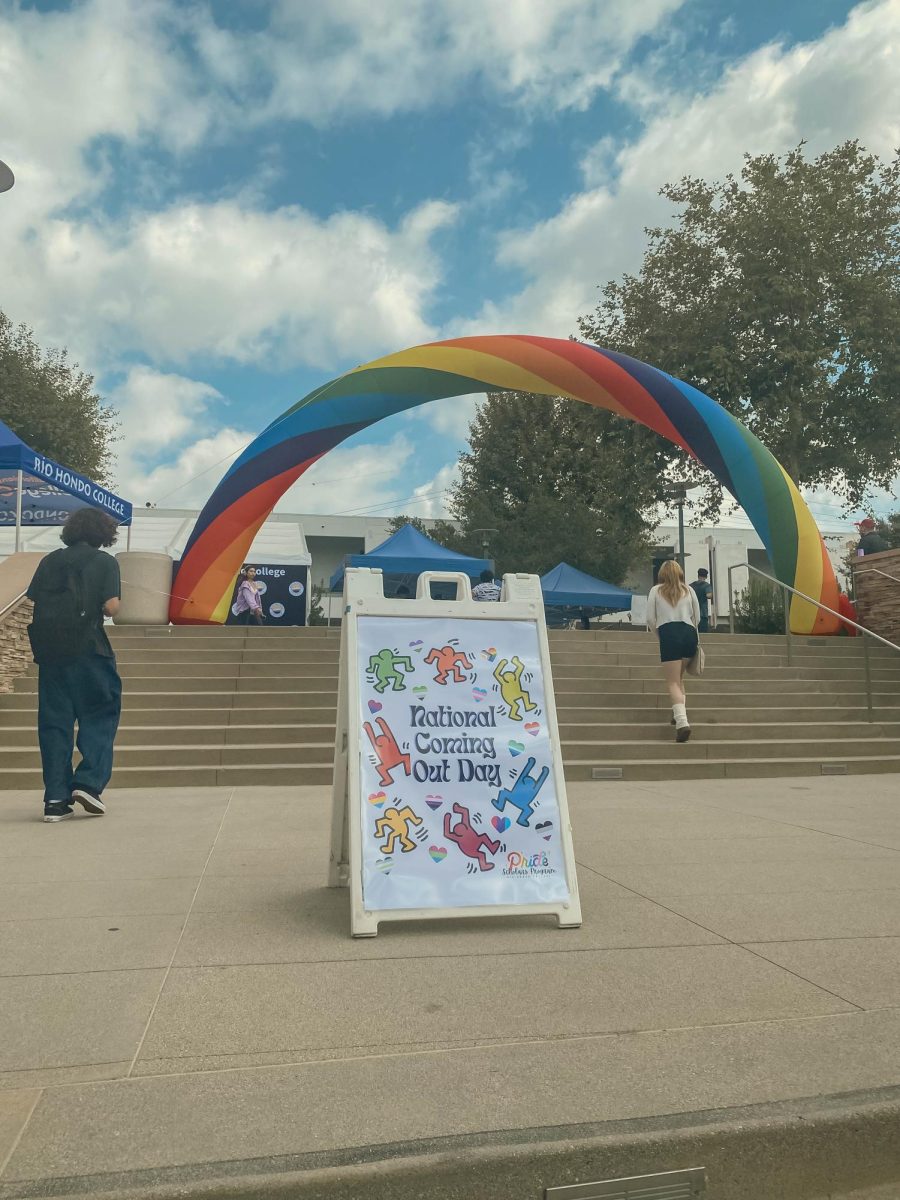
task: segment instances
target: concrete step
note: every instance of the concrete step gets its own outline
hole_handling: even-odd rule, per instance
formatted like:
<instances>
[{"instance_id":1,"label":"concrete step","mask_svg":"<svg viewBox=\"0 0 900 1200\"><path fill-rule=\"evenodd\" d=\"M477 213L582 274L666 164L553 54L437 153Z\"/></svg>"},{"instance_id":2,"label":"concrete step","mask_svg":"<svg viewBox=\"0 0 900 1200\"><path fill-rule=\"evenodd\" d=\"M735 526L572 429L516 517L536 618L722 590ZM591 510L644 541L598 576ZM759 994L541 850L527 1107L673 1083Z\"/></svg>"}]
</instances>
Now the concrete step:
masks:
<instances>
[{"instance_id":1,"label":"concrete step","mask_svg":"<svg viewBox=\"0 0 900 1200\"><path fill-rule=\"evenodd\" d=\"M648 761L642 758L599 764L591 760L570 760L565 765L565 777L570 782L592 780L627 781L727 778L815 777L824 774L859 775L900 772L900 756L882 755L859 757L838 754L832 757L780 758L763 756L741 759L721 757L689 760L679 756ZM683 746L673 746L673 752L681 751Z\"/></svg>"},{"instance_id":2,"label":"concrete step","mask_svg":"<svg viewBox=\"0 0 900 1200\"><path fill-rule=\"evenodd\" d=\"M826 741L835 745L858 739L900 739L900 712L895 722L872 722L858 719L832 722L798 721L786 715L782 722L706 720L700 711L690 708L688 714L696 736L705 741L749 742L769 749L774 743L786 740L820 743ZM673 737L668 709L661 709L653 722L560 722L560 736L563 743L578 742L588 743L671 742Z\"/></svg>"},{"instance_id":3,"label":"concrete step","mask_svg":"<svg viewBox=\"0 0 900 1200\"><path fill-rule=\"evenodd\" d=\"M301 764L270 762L264 765L214 765L174 766L160 765L127 767L116 765L109 785L111 793L118 788L149 788L233 786L297 786L330 785L332 778L332 762L330 757L327 762ZM5 787L11 790L26 790L43 788L41 770L33 767L8 768L4 780Z\"/></svg>"},{"instance_id":4,"label":"concrete step","mask_svg":"<svg viewBox=\"0 0 900 1200\"><path fill-rule=\"evenodd\" d=\"M301 741L293 737L289 741L275 742L254 741L245 743L193 741L175 744L160 743L145 736L133 745L128 737L116 746L116 765L120 767L265 765L273 761L292 765L313 764L332 760L334 738L317 741ZM849 738L841 742L793 739L772 740L762 743L744 740L704 740L702 728L697 727L690 741L677 747L679 761L714 759L730 760L771 758L782 760L823 758L843 754L852 757L892 757L900 761L900 739L885 737ZM613 742L563 740L562 747L564 765L570 762L590 762L597 766L614 765L621 761L640 761L644 763L671 759L675 743L671 731L666 741L637 740ZM40 757L36 742L30 745L0 746L0 778L5 778L8 770L20 768L40 768Z\"/></svg>"},{"instance_id":5,"label":"concrete step","mask_svg":"<svg viewBox=\"0 0 900 1200\"><path fill-rule=\"evenodd\" d=\"M869 755L891 756L900 759L900 739L888 737L850 738L834 741L784 738L761 741L738 739L705 739L703 727L695 726L690 741L678 745L679 758L716 758L739 759L764 757L785 760L842 754L858 757ZM651 761L671 757L675 744L674 729L669 728L669 737L664 741L639 740L612 742L564 740L562 746L564 763L594 760L599 765L625 760Z\"/></svg>"},{"instance_id":6,"label":"concrete step","mask_svg":"<svg viewBox=\"0 0 900 1200\"><path fill-rule=\"evenodd\" d=\"M615 778L633 781L720 778L763 778L819 776L830 772L850 775L900 772L900 756L853 757L849 756L803 758L689 759L674 754L684 747L672 745L673 757L651 761L625 760L600 764L594 761L570 761L565 764L565 777L570 782L593 780L595 770L615 772ZM133 766L116 766L109 788L152 788L218 786L252 786L329 785L332 778L331 758L323 762L301 764L272 761L255 765ZM42 785L40 769L33 767L7 769L4 779L6 787L12 790L39 789Z\"/></svg>"},{"instance_id":7,"label":"concrete step","mask_svg":"<svg viewBox=\"0 0 900 1200\"><path fill-rule=\"evenodd\" d=\"M315 743L333 745L335 734L335 723L321 723L283 722L275 724L194 724L179 726L132 723L126 719L119 727L116 739L117 750L124 746L156 749L163 760L169 747L182 746L253 746ZM28 725L0 726L0 749L31 749L37 747L37 722Z\"/></svg>"},{"instance_id":8,"label":"concrete step","mask_svg":"<svg viewBox=\"0 0 900 1200\"><path fill-rule=\"evenodd\" d=\"M145 740L143 744L135 745L124 744L116 746L115 759L116 767L204 767L264 765L273 761L296 766L326 762L331 766L333 761L334 743L333 739L324 742L232 745L206 745L202 744L156 745ZM6 779L8 771L28 768L37 770L40 766L40 756L36 745L29 747L0 747L0 778Z\"/></svg>"}]
</instances>

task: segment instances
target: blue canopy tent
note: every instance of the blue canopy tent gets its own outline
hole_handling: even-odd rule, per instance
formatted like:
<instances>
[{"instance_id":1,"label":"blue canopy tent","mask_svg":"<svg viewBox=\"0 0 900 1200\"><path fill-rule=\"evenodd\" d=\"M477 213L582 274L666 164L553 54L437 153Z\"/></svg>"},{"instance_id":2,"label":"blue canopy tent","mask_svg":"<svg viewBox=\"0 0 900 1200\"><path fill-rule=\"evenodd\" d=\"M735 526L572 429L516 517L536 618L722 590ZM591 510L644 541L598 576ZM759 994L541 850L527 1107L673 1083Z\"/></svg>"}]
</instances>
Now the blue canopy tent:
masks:
<instances>
[{"instance_id":1,"label":"blue canopy tent","mask_svg":"<svg viewBox=\"0 0 900 1200\"><path fill-rule=\"evenodd\" d=\"M331 591L339 590L342 586L346 567L361 567L380 568L385 576L417 576L426 571L456 571L475 578L484 570L491 570L491 564L488 559L473 558L447 549L423 534L408 523L369 553L348 555L330 579Z\"/></svg>"},{"instance_id":2,"label":"blue canopy tent","mask_svg":"<svg viewBox=\"0 0 900 1200\"><path fill-rule=\"evenodd\" d=\"M32 450L0 420L0 526L15 524L16 532L15 550L19 551L22 525L62 525L71 512L86 506L96 507L114 518L118 524L129 526L132 520L132 505L102 486Z\"/></svg>"},{"instance_id":3,"label":"blue canopy tent","mask_svg":"<svg viewBox=\"0 0 900 1200\"><path fill-rule=\"evenodd\" d=\"M541 584L545 606L552 608L574 607L583 610L599 609L607 612L630 611L633 597L631 592L590 576L562 561L541 578Z\"/></svg>"}]
</instances>

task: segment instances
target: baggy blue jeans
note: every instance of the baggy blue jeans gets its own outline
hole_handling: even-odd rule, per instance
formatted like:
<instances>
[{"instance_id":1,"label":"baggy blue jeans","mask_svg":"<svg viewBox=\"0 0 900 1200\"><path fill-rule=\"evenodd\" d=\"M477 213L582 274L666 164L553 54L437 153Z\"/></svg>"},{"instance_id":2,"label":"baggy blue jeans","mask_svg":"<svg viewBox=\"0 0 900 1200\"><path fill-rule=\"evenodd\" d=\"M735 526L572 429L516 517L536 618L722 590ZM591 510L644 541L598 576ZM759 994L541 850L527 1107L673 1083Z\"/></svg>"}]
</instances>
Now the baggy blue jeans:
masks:
<instances>
[{"instance_id":1,"label":"baggy blue jeans","mask_svg":"<svg viewBox=\"0 0 900 1200\"><path fill-rule=\"evenodd\" d=\"M113 748L121 711L121 683L114 659L97 654L90 654L60 663L42 664L39 668L38 731L43 770L45 805L70 802L72 787L81 785L100 795L108 783L112 772ZM74 771L72 763L76 721L78 726L77 746L82 759Z\"/></svg>"}]
</instances>

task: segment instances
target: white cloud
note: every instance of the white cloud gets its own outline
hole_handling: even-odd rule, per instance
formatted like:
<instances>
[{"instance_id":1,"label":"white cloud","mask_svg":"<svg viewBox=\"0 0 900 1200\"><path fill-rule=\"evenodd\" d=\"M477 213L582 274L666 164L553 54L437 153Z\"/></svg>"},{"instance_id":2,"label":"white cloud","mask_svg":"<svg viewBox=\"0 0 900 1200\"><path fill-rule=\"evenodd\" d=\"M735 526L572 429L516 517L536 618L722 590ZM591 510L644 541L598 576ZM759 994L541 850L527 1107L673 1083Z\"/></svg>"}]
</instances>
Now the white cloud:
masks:
<instances>
[{"instance_id":1,"label":"white cloud","mask_svg":"<svg viewBox=\"0 0 900 1200\"><path fill-rule=\"evenodd\" d=\"M198 439L180 452L175 459L148 470L131 460L121 460L118 471L118 492L140 508L147 500L160 507L199 508L204 504L235 456L257 436L253 432L226 427L219 429L214 435Z\"/></svg>"},{"instance_id":2,"label":"white cloud","mask_svg":"<svg viewBox=\"0 0 900 1200\"><path fill-rule=\"evenodd\" d=\"M93 357L140 352L156 360L183 363L200 354L237 362L282 366L301 362L323 367L351 355L363 360L388 349L426 339L434 333L423 312L440 277L440 265L430 239L455 218L455 208L441 201L426 202L413 210L394 228L363 214L342 212L321 220L297 206L266 212L244 208L234 200L207 204L185 204L107 224L61 217L44 221L31 239L7 244L0 233L0 249L11 269L3 299L17 318L33 323L49 340L71 344L77 355Z\"/></svg>"},{"instance_id":3,"label":"white cloud","mask_svg":"<svg viewBox=\"0 0 900 1200\"><path fill-rule=\"evenodd\" d=\"M360 444L337 447L311 468L285 494L277 505L277 511L290 512L366 515L365 509L390 507L393 503L404 499L410 494L409 471L414 456L414 445L402 432L384 444Z\"/></svg>"},{"instance_id":4,"label":"white cloud","mask_svg":"<svg viewBox=\"0 0 900 1200\"><path fill-rule=\"evenodd\" d=\"M412 498L408 503L408 513L425 518L450 518L447 506L450 489L459 479L459 467L458 460L444 465L430 481L416 488Z\"/></svg>"},{"instance_id":5,"label":"white cloud","mask_svg":"<svg viewBox=\"0 0 900 1200\"><path fill-rule=\"evenodd\" d=\"M88 0L67 10L42 12L15 7L0 16L0 93L2 97L4 154L16 171L17 187L4 201L4 223L26 227L49 209L98 192L107 180L101 155L90 165L84 154L99 137L135 142L149 137L172 150L196 144L208 128L212 114L172 40L168 24L177 11L163 0Z\"/></svg>"},{"instance_id":6,"label":"white cloud","mask_svg":"<svg viewBox=\"0 0 900 1200\"><path fill-rule=\"evenodd\" d=\"M208 384L176 374L160 372L141 365L131 368L122 384L111 393L110 399L119 413L125 445L132 455L153 454L170 445L181 442L192 433L211 401L222 399L221 394Z\"/></svg>"},{"instance_id":7,"label":"white cloud","mask_svg":"<svg viewBox=\"0 0 900 1200\"><path fill-rule=\"evenodd\" d=\"M474 320L452 324L451 332L532 332L563 336L574 332L577 317L595 307L598 284L638 267L645 240L644 227L668 220L671 209L657 194L663 184L687 174L715 177L740 169L743 152L785 152L805 138L812 154L856 136L872 151L889 156L900 141L900 72L896 50L900 44L900 4L895 0L884 0L854 8L844 25L827 31L818 41L792 47L766 45L728 69L713 89L697 95L672 95L644 80L639 94L624 83L624 93L647 108L644 133L614 154L606 138L586 155L582 165L587 180L598 185L570 198L556 216L526 229L509 229L499 238L498 262L521 270L528 283L505 303L488 302ZM615 183L603 182L610 173L617 175Z\"/></svg>"},{"instance_id":8,"label":"white cloud","mask_svg":"<svg viewBox=\"0 0 900 1200\"><path fill-rule=\"evenodd\" d=\"M475 83L511 102L560 109L585 107L598 89L608 86L638 40L651 32L685 0L553 0L404 0L404 4L372 4L370 0L333 0L327 5L298 4L290 0L276 0L267 27L250 36L216 28L203 20L197 24L196 44L209 73L237 94L253 88L259 100L255 120L281 115L321 124L343 116L373 113L386 116L448 101Z\"/></svg>"}]
</instances>

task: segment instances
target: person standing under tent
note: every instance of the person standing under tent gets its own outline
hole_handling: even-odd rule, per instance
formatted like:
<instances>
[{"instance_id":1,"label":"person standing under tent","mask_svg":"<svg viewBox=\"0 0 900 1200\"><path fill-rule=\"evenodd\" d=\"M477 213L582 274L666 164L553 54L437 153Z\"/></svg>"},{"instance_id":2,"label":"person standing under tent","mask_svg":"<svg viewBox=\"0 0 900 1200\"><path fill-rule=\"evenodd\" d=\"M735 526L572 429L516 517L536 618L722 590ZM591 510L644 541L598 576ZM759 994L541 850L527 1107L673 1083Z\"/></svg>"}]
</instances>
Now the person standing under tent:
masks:
<instances>
[{"instance_id":1,"label":"person standing under tent","mask_svg":"<svg viewBox=\"0 0 900 1200\"><path fill-rule=\"evenodd\" d=\"M255 581L256 575L256 569L245 565L241 570L241 579L235 603L234 610L240 624L247 625L253 622L261 626L264 622L260 595Z\"/></svg>"},{"instance_id":2,"label":"person standing under tent","mask_svg":"<svg viewBox=\"0 0 900 1200\"><path fill-rule=\"evenodd\" d=\"M100 816L107 810L101 796L112 774L114 743L121 712L121 685L112 648L103 627L104 616L114 616L119 610L121 590L118 561L100 549L114 544L119 529L113 518L95 508L82 508L68 516L60 534L65 546L41 560L26 594L35 603L32 622L28 629L34 658L38 665L38 732L44 783L44 822L58 822L73 816L73 803L80 804L89 815ZM72 763L76 721L80 762L73 772Z\"/></svg>"},{"instance_id":3,"label":"person standing under tent","mask_svg":"<svg viewBox=\"0 0 900 1200\"><path fill-rule=\"evenodd\" d=\"M668 560L661 565L657 584L649 591L647 607L647 629L658 635L663 673L671 701L677 742L686 742L692 734L686 712L686 697L684 687L684 670L699 649L698 628L700 620L700 608L696 592L685 584L682 569L676 561Z\"/></svg>"},{"instance_id":4,"label":"person standing under tent","mask_svg":"<svg viewBox=\"0 0 900 1200\"><path fill-rule=\"evenodd\" d=\"M483 570L480 575L480 581L472 590L472 598L477 601L488 601L495 602L500 600L501 588L494 579L492 572L488 570Z\"/></svg>"}]
</instances>

